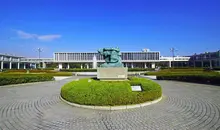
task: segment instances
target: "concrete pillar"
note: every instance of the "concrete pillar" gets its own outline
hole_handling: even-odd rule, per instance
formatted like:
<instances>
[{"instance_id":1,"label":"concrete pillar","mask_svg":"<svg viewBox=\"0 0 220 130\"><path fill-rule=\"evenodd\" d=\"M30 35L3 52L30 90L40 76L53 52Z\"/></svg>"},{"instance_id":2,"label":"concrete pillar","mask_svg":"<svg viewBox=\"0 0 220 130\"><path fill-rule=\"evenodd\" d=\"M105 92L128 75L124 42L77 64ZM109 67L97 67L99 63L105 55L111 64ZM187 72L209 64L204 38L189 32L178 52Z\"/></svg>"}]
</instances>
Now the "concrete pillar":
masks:
<instances>
[{"instance_id":1,"label":"concrete pillar","mask_svg":"<svg viewBox=\"0 0 220 130\"><path fill-rule=\"evenodd\" d=\"M171 65L171 61L169 61L169 65L170 69L172 66Z\"/></svg>"},{"instance_id":2,"label":"concrete pillar","mask_svg":"<svg viewBox=\"0 0 220 130\"><path fill-rule=\"evenodd\" d=\"M70 69L70 66L68 62L67 67L67 69Z\"/></svg>"},{"instance_id":3,"label":"concrete pillar","mask_svg":"<svg viewBox=\"0 0 220 130\"><path fill-rule=\"evenodd\" d=\"M147 68L147 66L145 62L144 64L144 68Z\"/></svg>"},{"instance_id":4,"label":"concrete pillar","mask_svg":"<svg viewBox=\"0 0 220 130\"><path fill-rule=\"evenodd\" d=\"M95 54L93 57L93 69L96 69L97 67L97 60Z\"/></svg>"},{"instance_id":5,"label":"concrete pillar","mask_svg":"<svg viewBox=\"0 0 220 130\"><path fill-rule=\"evenodd\" d=\"M20 63L18 61L17 68L18 69L20 69Z\"/></svg>"},{"instance_id":6,"label":"concrete pillar","mask_svg":"<svg viewBox=\"0 0 220 130\"><path fill-rule=\"evenodd\" d=\"M9 65L9 69L12 69L12 62L10 62Z\"/></svg>"},{"instance_id":7,"label":"concrete pillar","mask_svg":"<svg viewBox=\"0 0 220 130\"><path fill-rule=\"evenodd\" d=\"M4 62L2 60L1 65L1 69L4 69Z\"/></svg>"},{"instance_id":8,"label":"concrete pillar","mask_svg":"<svg viewBox=\"0 0 220 130\"><path fill-rule=\"evenodd\" d=\"M35 62L34 66L35 70L37 68L37 64Z\"/></svg>"},{"instance_id":9,"label":"concrete pillar","mask_svg":"<svg viewBox=\"0 0 220 130\"><path fill-rule=\"evenodd\" d=\"M58 68L61 69L62 69L62 63L59 63Z\"/></svg>"},{"instance_id":10,"label":"concrete pillar","mask_svg":"<svg viewBox=\"0 0 220 130\"><path fill-rule=\"evenodd\" d=\"M89 64L86 64L86 68L89 69Z\"/></svg>"},{"instance_id":11,"label":"concrete pillar","mask_svg":"<svg viewBox=\"0 0 220 130\"><path fill-rule=\"evenodd\" d=\"M43 62L43 68L46 68L46 64L47 63Z\"/></svg>"},{"instance_id":12,"label":"concrete pillar","mask_svg":"<svg viewBox=\"0 0 220 130\"><path fill-rule=\"evenodd\" d=\"M220 59L217 61L219 62L218 67L220 67Z\"/></svg>"},{"instance_id":13,"label":"concrete pillar","mask_svg":"<svg viewBox=\"0 0 220 130\"><path fill-rule=\"evenodd\" d=\"M205 66L204 65L202 60L201 63L201 67Z\"/></svg>"},{"instance_id":14,"label":"concrete pillar","mask_svg":"<svg viewBox=\"0 0 220 130\"><path fill-rule=\"evenodd\" d=\"M26 63L24 63L24 69L26 69Z\"/></svg>"},{"instance_id":15,"label":"concrete pillar","mask_svg":"<svg viewBox=\"0 0 220 130\"><path fill-rule=\"evenodd\" d=\"M212 60L208 61L210 62L210 68L212 68Z\"/></svg>"},{"instance_id":16,"label":"concrete pillar","mask_svg":"<svg viewBox=\"0 0 220 130\"><path fill-rule=\"evenodd\" d=\"M151 68L155 68L155 63L152 63L151 66Z\"/></svg>"},{"instance_id":17,"label":"concrete pillar","mask_svg":"<svg viewBox=\"0 0 220 130\"><path fill-rule=\"evenodd\" d=\"M125 63L125 67L128 67L127 63Z\"/></svg>"},{"instance_id":18,"label":"concrete pillar","mask_svg":"<svg viewBox=\"0 0 220 130\"><path fill-rule=\"evenodd\" d=\"M131 63L131 68L134 68L133 63Z\"/></svg>"},{"instance_id":19,"label":"concrete pillar","mask_svg":"<svg viewBox=\"0 0 220 130\"><path fill-rule=\"evenodd\" d=\"M83 69L82 63L81 65L81 69Z\"/></svg>"}]
</instances>

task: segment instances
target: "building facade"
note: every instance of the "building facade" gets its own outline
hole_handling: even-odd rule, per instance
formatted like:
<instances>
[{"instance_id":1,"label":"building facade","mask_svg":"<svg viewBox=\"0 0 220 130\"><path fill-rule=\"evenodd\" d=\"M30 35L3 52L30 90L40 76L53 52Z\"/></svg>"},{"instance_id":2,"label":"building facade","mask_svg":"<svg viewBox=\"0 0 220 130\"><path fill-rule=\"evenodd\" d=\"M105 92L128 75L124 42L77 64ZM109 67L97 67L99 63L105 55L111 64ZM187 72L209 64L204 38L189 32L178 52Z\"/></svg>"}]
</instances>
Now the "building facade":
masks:
<instances>
[{"instance_id":1,"label":"building facade","mask_svg":"<svg viewBox=\"0 0 220 130\"><path fill-rule=\"evenodd\" d=\"M67 53L57 52L55 53L54 54L54 62L59 63L59 69L62 69L63 67L62 63L67 63L67 67L65 68L69 68L69 63L77 63L86 64L86 68L96 68L96 66L93 66L95 61L96 63L97 61L97 65L104 62L104 60L102 56L98 53L90 53L86 52L78 53ZM122 63L123 63L125 67L134 68L147 68L151 66L151 68L155 68L155 63L159 62L160 60L160 52L122 52L121 55ZM81 65L81 68L83 68L83 65Z\"/></svg>"},{"instance_id":2,"label":"building facade","mask_svg":"<svg viewBox=\"0 0 220 130\"><path fill-rule=\"evenodd\" d=\"M1 69L20 69L33 68L37 68L37 65L40 64L42 68L46 68L48 64L53 63L57 64L56 68L62 69L66 69L75 68L76 64L78 65L78 68L95 68L99 66L101 64L105 62L103 58L99 53L95 52L56 52L53 54L53 58L31 58L21 57L4 54L0 54L1 60L0 58L1 64ZM158 51L149 51L149 49L146 50L138 52L121 52L121 56L122 62L123 63L125 67L132 68L155 68L162 65L169 67L175 66L187 66L188 60L189 62L190 57L164 57L160 56L160 52Z\"/></svg>"},{"instance_id":3,"label":"building facade","mask_svg":"<svg viewBox=\"0 0 220 130\"><path fill-rule=\"evenodd\" d=\"M220 67L220 49L219 51L213 52L207 52L199 54L195 54L191 56L190 55L189 64L191 67L209 67L211 68L216 67Z\"/></svg>"}]
</instances>

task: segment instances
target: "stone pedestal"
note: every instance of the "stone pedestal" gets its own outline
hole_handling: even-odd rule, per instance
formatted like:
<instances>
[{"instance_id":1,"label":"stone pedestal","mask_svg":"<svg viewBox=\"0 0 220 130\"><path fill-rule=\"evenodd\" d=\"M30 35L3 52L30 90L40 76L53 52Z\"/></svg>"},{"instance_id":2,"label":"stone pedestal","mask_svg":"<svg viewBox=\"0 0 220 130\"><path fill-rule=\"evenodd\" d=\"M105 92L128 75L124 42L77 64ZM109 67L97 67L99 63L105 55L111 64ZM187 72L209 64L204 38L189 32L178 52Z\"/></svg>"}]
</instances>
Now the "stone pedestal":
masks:
<instances>
[{"instance_id":1,"label":"stone pedestal","mask_svg":"<svg viewBox=\"0 0 220 130\"><path fill-rule=\"evenodd\" d=\"M127 78L128 68L126 67L109 67L105 68L97 68L97 78L101 80L126 80Z\"/></svg>"}]
</instances>

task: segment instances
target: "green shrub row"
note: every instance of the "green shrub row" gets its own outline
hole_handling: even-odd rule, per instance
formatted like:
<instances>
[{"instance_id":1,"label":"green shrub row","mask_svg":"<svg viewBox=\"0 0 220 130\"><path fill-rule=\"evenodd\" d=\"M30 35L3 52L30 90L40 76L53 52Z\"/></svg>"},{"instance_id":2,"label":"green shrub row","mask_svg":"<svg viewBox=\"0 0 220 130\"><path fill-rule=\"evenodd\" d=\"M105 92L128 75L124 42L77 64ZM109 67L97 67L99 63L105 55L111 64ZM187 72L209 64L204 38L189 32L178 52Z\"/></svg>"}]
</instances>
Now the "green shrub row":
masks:
<instances>
[{"instance_id":1,"label":"green shrub row","mask_svg":"<svg viewBox=\"0 0 220 130\"><path fill-rule=\"evenodd\" d=\"M62 69L59 71L64 72L97 72L97 69Z\"/></svg>"},{"instance_id":2,"label":"green shrub row","mask_svg":"<svg viewBox=\"0 0 220 130\"><path fill-rule=\"evenodd\" d=\"M70 76L74 75L70 72L61 72L47 73L28 73L30 74L26 73L22 73L15 72L11 73L0 73L0 76L18 76L25 75L23 76L27 75L25 76L30 75L30 76L37 75L42 75L57 76Z\"/></svg>"},{"instance_id":3,"label":"green shrub row","mask_svg":"<svg viewBox=\"0 0 220 130\"><path fill-rule=\"evenodd\" d=\"M0 86L4 85L15 84L26 83L35 82L46 81L50 81L54 79L53 76L49 75L31 75L25 74L27 75L23 74L22 75L16 74L18 75L0 75Z\"/></svg>"},{"instance_id":4,"label":"green shrub row","mask_svg":"<svg viewBox=\"0 0 220 130\"><path fill-rule=\"evenodd\" d=\"M179 74L171 75L173 74L167 75L169 74L163 75L158 75L157 78L159 80L175 80L180 81L191 82L198 83L209 84L220 85L220 74L209 74L205 73L207 74L188 74L182 75L184 74Z\"/></svg>"},{"instance_id":5,"label":"green shrub row","mask_svg":"<svg viewBox=\"0 0 220 130\"><path fill-rule=\"evenodd\" d=\"M62 69L59 71L66 72L97 72L97 69ZM155 69L150 68L128 68L128 71L132 72L135 71L151 71Z\"/></svg>"},{"instance_id":6,"label":"green shrub row","mask_svg":"<svg viewBox=\"0 0 220 130\"><path fill-rule=\"evenodd\" d=\"M55 73L57 71L51 70L47 70L41 69L43 70L39 69L32 69L34 70L29 70L30 73Z\"/></svg>"},{"instance_id":7,"label":"green shrub row","mask_svg":"<svg viewBox=\"0 0 220 130\"><path fill-rule=\"evenodd\" d=\"M214 67L213 70L220 70L220 67Z\"/></svg>"},{"instance_id":8,"label":"green shrub row","mask_svg":"<svg viewBox=\"0 0 220 130\"><path fill-rule=\"evenodd\" d=\"M170 67L172 68L168 67L161 67L160 69L164 70L165 69L169 69L170 70L175 69L173 70L178 69L189 69L196 70L194 69L199 70L203 70L205 68L199 67Z\"/></svg>"},{"instance_id":9,"label":"green shrub row","mask_svg":"<svg viewBox=\"0 0 220 130\"><path fill-rule=\"evenodd\" d=\"M170 74L175 75L173 74L178 75L184 75L188 74L186 75L201 74L212 74L214 75L219 74L217 72L208 70L194 69L166 69L164 70L156 71L152 72L148 72L144 74L147 75L172 75Z\"/></svg>"},{"instance_id":10,"label":"green shrub row","mask_svg":"<svg viewBox=\"0 0 220 130\"><path fill-rule=\"evenodd\" d=\"M156 83L150 80L149 80L142 78L138 78L134 77L127 81L101 81L94 79L81 79L78 81L73 81L64 85L61 89L61 95L65 100L79 104L89 105L104 106L111 106L120 105L135 104L142 103L147 101L151 101L159 98L162 94L162 90L160 86ZM131 85L141 85L141 86L143 90L142 92L133 92L131 89Z\"/></svg>"},{"instance_id":11,"label":"green shrub row","mask_svg":"<svg viewBox=\"0 0 220 130\"><path fill-rule=\"evenodd\" d=\"M156 69L151 68L128 68L128 71L132 72L135 71L152 71Z\"/></svg>"},{"instance_id":12,"label":"green shrub row","mask_svg":"<svg viewBox=\"0 0 220 130\"><path fill-rule=\"evenodd\" d=\"M5 73L19 73L17 72L22 73L27 73L25 72L29 71L29 73L52 73L56 72L56 71L48 69L29 69L31 70L27 69L9 69L2 71Z\"/></svg>"}]
</instances>

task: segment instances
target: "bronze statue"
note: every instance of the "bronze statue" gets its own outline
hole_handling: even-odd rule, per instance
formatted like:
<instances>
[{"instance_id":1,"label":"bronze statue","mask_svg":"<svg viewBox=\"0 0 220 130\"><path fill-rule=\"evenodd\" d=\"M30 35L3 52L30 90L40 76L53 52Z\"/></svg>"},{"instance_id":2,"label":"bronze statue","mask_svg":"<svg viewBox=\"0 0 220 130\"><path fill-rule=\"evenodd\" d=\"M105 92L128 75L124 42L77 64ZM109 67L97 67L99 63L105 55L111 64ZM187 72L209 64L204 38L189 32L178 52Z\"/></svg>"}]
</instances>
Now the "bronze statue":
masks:
<instances>
[{"instance_id":1,"label":"bronze statue","mask_svg":"<svg viewBox=\"0 0 220 130\"><path fill-rule=\"evenodd\" d=\"M103 55L105 61L106 62L99 67L123 67L123 65L121 61L121 56L120 49L118 48L102 48L104 49L99 49L98 52L102 55Z\"/></svg>"}]
</instances>

